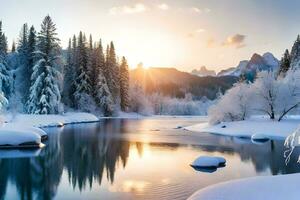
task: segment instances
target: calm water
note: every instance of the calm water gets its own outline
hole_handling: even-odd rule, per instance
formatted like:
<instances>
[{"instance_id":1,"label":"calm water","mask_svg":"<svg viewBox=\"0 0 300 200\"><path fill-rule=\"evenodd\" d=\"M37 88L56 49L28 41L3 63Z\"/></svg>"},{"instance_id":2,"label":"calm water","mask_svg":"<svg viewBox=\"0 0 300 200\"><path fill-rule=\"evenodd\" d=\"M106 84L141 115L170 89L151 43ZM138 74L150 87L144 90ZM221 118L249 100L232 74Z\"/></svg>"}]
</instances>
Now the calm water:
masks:
<instances>
[{"instance_id":1,"label":"calm water","mask_svg":"<svg viewBox=\"0 0 300 200\"><path fill-rule=\"evenodd\" d=\"M185 199L197 190L206 186L220 182L245 177L274 174L272 175L300 172L300 166L296 162L300 152L294 151L289 165L285 166L283 141L270 141L262 145L252 144L249 140L205 134L195 134L175 127L180 126L185 126L197 123L199 119L189 118L168 118L163 119L123 120L106 120L99 123L67 126L63 128L53 128L45 130L49 133L49 139L46 147L39 151L0 151L0 199L122 199ZM213 173L197 172L188 165L199 155L216 155L225 157L227 161L227 166ZM24 158L6 158L12 156L19 156Z\"/></svg>"}]
</instances>

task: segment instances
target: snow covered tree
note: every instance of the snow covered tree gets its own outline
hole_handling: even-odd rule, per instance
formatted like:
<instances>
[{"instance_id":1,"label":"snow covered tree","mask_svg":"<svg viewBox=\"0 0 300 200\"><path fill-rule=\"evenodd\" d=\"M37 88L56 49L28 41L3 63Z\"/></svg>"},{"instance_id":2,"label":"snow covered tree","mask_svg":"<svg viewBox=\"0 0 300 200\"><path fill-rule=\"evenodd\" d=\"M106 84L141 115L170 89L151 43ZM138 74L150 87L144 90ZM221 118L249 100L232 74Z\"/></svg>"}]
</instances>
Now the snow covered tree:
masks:
<instances>
[{"instance_id":1,"label":"snow covered tree","mask_svg":"<svg viewBox=\"0 0 300 200\"><path fill-rule=\"evenodd\" d=\"M29 55L28 64L28 68L27 73L29 74L29 78L33 72L33 67L35 63L36 59L35 60L35 55L34 53L36 49L36 39L37 41L36 31L34 27L35 26L31 26L29 31L28 42L28 57Z\"/></svg>"},{"instance_id":2,"label":"snow covered tree","mask_svg":"<svg viewBox=\"0 0 300 200\"><path fill-rule=\"evenodd\" d=\"M7 39L2 29L2 21L0 21L0 93L3 93L4 98L8 98L10 96L11 90L11 80L9 72L9 68L7 62Z\"/></svg>"},{"instance_id":3,"label":"snow covered tree","mask_svg":"<svg viewBox=\"0 0 300 200\"><path fill-rule=\"evenodd\" d=\"M238 82L238 83L234 85L234 87L227 91L226 92L223 96L221 96L216 105L211 106L208 112L209 118L209 122L212 124L217 124L221 122L245 120L246 118L250 116L252 109L253 94L252 89L249 84L248 84L244 82Z\"/></svg>"},{"instance_id":4,"label":"snow covered tree","mask_svg":"<svg viewBox=\"0 0 300 200\"><path fill-rule=\"evenodd\" d=\"M130 101L129 98L129 74L127 61L125 57L124 58L123 56L122 61L120 68L120 100L121 109L122 111L126 111L128 109Z\"/></svg>"},{"instance_id":5,"label":"snow covered tree","mask_svg":"<svg viewBox=\"0 0 300 200\"><path fill-rule=\"evenodd\" d=\"M291 64L290 55L288 50L287 48L280 62L280 64L278 74L280 76L284 76L286 73L290 68Z\"/></svg>"},{"instance_id":6,"label":"snow covered tree","mask_svg":"<svg viewBox=\"0 0 300 200\"><path fill-rule=\"evenodd\" d=\"M290 56L291 62L290 60L291 64L291 68L295 69L300 67L300 35L298 35L296 40L293 45Z\"/></svg>"},{"instance_id":7,"label":"snow covered tree","mask_svg":"<svg viewBox=\"0 0 300 200\"><path fill-rule=\"evenodd\" d=\"M113 99L116 105L119 101L119 94L120 90L119 79L119 65L117 62L116 54L115 52L115 48L113 42L111 42L109 47L107 50L106 69L106 77L108 85L113 97Z\"/></svg>"},{"instance_id":8,"label":"snow covered tree","mask_svg":"<svg viewBox=\"0 0 300 200\"><path fill-rule=\"evenodd\" d=\"M89 96L90 99L92 91L90 81L88 65L88 53L86 45L86 41L85 37L81 31L79 34L78 40L77 53L77 64L76 64L78 67L76 77L75 89L74 98L76 103L77 108L79 108L78 105L79 102L83 102L86 100L83 100ZM84 108L80 108L83 109L84 111Z\"/></svg>"},{"instance_id":9,"label":"snow covered tree","mask_svg":"<svg viewBox=\"0 0 300 200\"><path fill-rule=\"evenodd\" d=\"M148 115L153 113L153 109L151 105L151 103L146 96L142 86L138 83L132 83L134 84L130 85L130 91L129 89L131 100L130 107L130 111L133 112L139 113L143 115Z\"/></svg>"},{"instance_id":10,"label":"snow covered tree","mask_svg":"<svg viewBox=\"0 0 300 200\"><path fill-rule=\"evenodd\" d=\"M8 101L7 98L10 94L10 79L7 62L7 40L5 35L2 29L2 21L0 21L0 110L2 110L8 105Z\"/></svg>"},{"instance_id":11,"label":"snow covered tree","mask_svg":"<svg viewBox=\"0 0 300 200\"><path fill-rule=\"evenodd\" d=\"M293 70L289 70L284 78L281 77L277 80L278 84L278 93L276 101L276 112L278 116L278 121L280 121L289 113L297 109L300 105L300 69L294 71Z\"/></svg>"},{"instance_id":12,"label":"snow covered tree","mask_svg":"<svg viewBox=\"0 0 300 200\"><path fill-rule=\"evenodd\" d=\"M66 63L64 67L64 75L63 94L63 98L62 96L63 102L64 104L71 107L72 105L71 101L72 91L73 93L71 86L72 88L73 81L75 76L74 71L75 73L74 67L72 61L72 50L73 52L72 48L71 39L69 39L69 43L67 51L67 54Z\"/></svg>"},{"instance_id":13,"label":"snow covered tree","mask_svg":"<svg viewBox=\"0 0 300 200\"><path fill-rule=\"evenodd\" d=\"M106 116L110 116L113 114L114 108L114 104L111 93L110 92L107 84L106 79L103 74L103 72L101 69L98 74L97 81L97 83L95 93L95 99L96 103L101 110L105 117Z\"/></svg>"},{"instance_id":14,"label":"snow covered tree","mask_svg":"<svg viewBox=\"0 0 300 200\"><path fill-rule=\"evenodd\" d=\"M15 41L13 41L11 51L12 53L16 52L16 46Z\"/></svg>"},{"instance_id":15,"label":"snow covered tree","mask_svg":"<svg viewBox=\"0 0 300 200\"><path fill-rule=\"evenodd\" d=\"M29 90L31 81L30 82L31 73L27 72L29 71L29 60L31 55L29 55L28 36L28 25L25 23L22 27L20 33L20 35L18 41L18 45L17 49L18 53L18 61L19 63L17 67L15 75L16 75L16 81L15 79L16 85L16 89L21 92L20 93L22 97L22 102L25 104L28 99L29 94Z\"/></svg>"},{"instance_id":16,"label":"snow covered tree","mask_svg":"<svg viewBox=\"0 0 300 200\"><path fill-rule=\"evenodd\" d=\"M57 38L56 27L52 20L48 14L44 19L41 25L41 30L38 34L37 47L37 51L35 52L37 60L35 64L31 78L32 84L30 88L30 96L28 102L28 112L34 114L54 114L59 112L61 96L60 97L59 79L61 75L58 69L60 69L61 59L59 43L59 39Z\"/></svg>"},{"instance_id":17,"label":"snow covered tree","mask_svg":"<svg viewBox=\"0 0 300 200\"><path fill-rule=\"evenodd\" d=\"M275 119L276 109L277 109L276 104L279 90L278 83L276 80L276 76L274 72L261 71L257 75L256 81L253 84L254 90L256 91L256 95L257 97L255 102L256 104L256 109L261 112L268 115L272 120Z\"/></svg>"},{"instance_id":18,"label":"snow covered tree","mask_svg":"<svg viewBox=\"0 0 300 200\"><path fill-rule=\"evenodd\" d=\"M88 55L88 59L87 68L90 79L90 84L93 91L96 86L96 81L98 74L98 70L97 68L99 67L97 62L98 62L99 57L98 59L99 53L98 55L98 51L97 47L96 49L93 48L93 44L92 35L90 35L89 42Z\"/></svg>"}]
</instances>

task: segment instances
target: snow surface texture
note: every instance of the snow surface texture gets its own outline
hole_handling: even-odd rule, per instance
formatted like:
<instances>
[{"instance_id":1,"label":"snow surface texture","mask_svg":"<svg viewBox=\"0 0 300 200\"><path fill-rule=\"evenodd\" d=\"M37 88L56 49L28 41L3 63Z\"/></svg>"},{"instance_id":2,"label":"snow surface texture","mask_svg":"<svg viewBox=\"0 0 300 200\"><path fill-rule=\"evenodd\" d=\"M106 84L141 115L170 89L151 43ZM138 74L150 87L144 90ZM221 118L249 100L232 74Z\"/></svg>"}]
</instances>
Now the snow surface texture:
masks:
<instances>
[{"instance_id":1,"label":"snow surface texture","mask_svg":"<svg viewBox=\"0 0 300 200\"><path fill-rule=\"evenodd\" d=\"M41 144L41 137L36 131L23 129L23 127L2 127L0 130L0 146L15 147L21 145L25 143L30 143L34 145Z\"/></svg>"},{"instance_id":2,"label":"snow surface texture","mask_svg":"<svg viewBox=\"0 0 300 200\"><path fill-rule=\"evenodd\" d=\"M5 116L5 121L9 123L11 123L15 126L22 126L29 127L27 126L40 127L57 127L62 126L68 124L81 123L96 122L100 120L95 116L95 115L87 113L66 113L62 115L33 115L21 114L14 116L15 117L9 115Z\"/></svg>"},{"instance_id":3,"label":"snow surface texture","mask_svg":"<svg viewBox=\"0 0 300 200\"><path fill-rule=\"evenodd\" d=\"M300 119L287 119L281 122L273 121L263 118L253 118L248 120L242 121L228 122L224 122L217 125L209 125L209 123L202 123L187 127L184 128L189 131L198 132L205 132L223 135L251 138L253 134L262 134L267 137L271 138L284 138L290 135L298 128L300 123Z\"/></svg>"},{"instance_id":4,"label":"snow surface texture","mask_svg":"<svg viewBox=\"0 0 300 200\"><path fill-rule=\"evenodd\" d=\"M282 175L262 177L258 177L243 179L216 184L200 190L192 195L188 200L265 200L269 199L276 200L284 200L282 199L294 200L299 199L299 187L298 185L300 177L300 174L292 174L288 175Z\"/></svg>"},{"instance_id":5,"label":"snow surface texture","mask_svg":"<svg viewBox=\"0 0 300 200\"><path fill-rule=\"evenodd\" d=\"M226 162L226 160L225 159L221 157L205 156L201 156L197 158L191 165L193 167L200 167L205 168L205 167L209 168L214 167L212 168L216 168L225 164Z\"/></svg>"}]
</instances>

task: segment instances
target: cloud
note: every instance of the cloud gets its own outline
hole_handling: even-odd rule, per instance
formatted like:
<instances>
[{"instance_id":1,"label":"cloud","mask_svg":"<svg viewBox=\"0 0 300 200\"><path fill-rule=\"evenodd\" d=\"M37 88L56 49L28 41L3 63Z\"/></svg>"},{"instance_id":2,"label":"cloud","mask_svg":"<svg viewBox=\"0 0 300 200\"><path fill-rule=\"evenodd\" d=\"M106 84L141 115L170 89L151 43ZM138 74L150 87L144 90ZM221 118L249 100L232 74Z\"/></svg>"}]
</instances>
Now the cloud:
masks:
<instances>
[{"instance_id":1,"label":"cloud","mask_svg":"<svg viewBox=\"0 0 300 200\"><path fill-rule=\"evenodd\" d=\"M163 3L159 5L158 4L158 8L161 10L168 10L170 8L168 4Z\"/></svg>"},{"instance_id":2,"label":"cloud","mask_svg":"<svg viewBox=\"0 0 300 200\"><path fill-rule=\"evenodd\" d=\"M109 12L111 15L124 14L133 14L145 12L147 9L147 8L144 4L140 3L138 3L134 5L128 5L113 7L109 10Z\"/></svg>"},{"instance_id":3,"label":"cloud","mask_svg":"<svg viewBox=\"0 0 300 200\"><path fill-rule=\"evenodd\" d=\"M235 35L227 37L226 41L225 41L221 44L224 46L234 46L236 48L241 48L246 46L244 42L246 37L245 35L237 34L235 34Z\"/></svg>"},{"instance_id":4,"label":"cloud","mask_svg":"<svg viewBox=\"0 0 300 200\"><path fill-rule=\"evenodd\" d=\"M207 8L201 9L197 7L193 7L191 8L193 12L200 14L205 13L210 13L211 11L211 9Z\"/></svg>"}]
</instances>

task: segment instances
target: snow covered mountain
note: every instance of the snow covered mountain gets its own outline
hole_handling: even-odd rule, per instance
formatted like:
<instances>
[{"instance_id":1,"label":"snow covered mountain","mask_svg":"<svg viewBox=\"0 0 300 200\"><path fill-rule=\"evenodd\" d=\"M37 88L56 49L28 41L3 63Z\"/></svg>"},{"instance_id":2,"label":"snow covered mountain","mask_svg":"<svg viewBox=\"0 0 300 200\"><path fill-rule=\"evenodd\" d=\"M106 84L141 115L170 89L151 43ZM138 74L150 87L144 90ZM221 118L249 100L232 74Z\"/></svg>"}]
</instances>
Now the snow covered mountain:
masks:
<instances>
[{"instance_id":1,"label":"snow covered mountain","mask_svg":"<svg viewBox=\"0 0 300 200\"><path fill-rule=\"evenodd\" d=\"M192 70L191 73L192 74L200 77L211 76L216 76L216 72L213 70L209 70L204 66L201 67L201 68L197 70L197 69Z\"/></svg>"},{"instance_id":2,"label":"snow covered mountain","mask_svg":"<svg viewBox=\"0 0 300 200\"><path fill-rule=\"evenodd\" d=\"M254 75L258 71L272 71L277 70L279 66L279 62L277 58L276 58L270 53L268 52L262 55L262 56L258 54L254 53L249 61L248 60L240 61L239 65L237 67L228 69L229 70L223 70L217 74L219 75L217 76L239 76L242 74L250 75Z\"/></svg>"}]
</instances>

